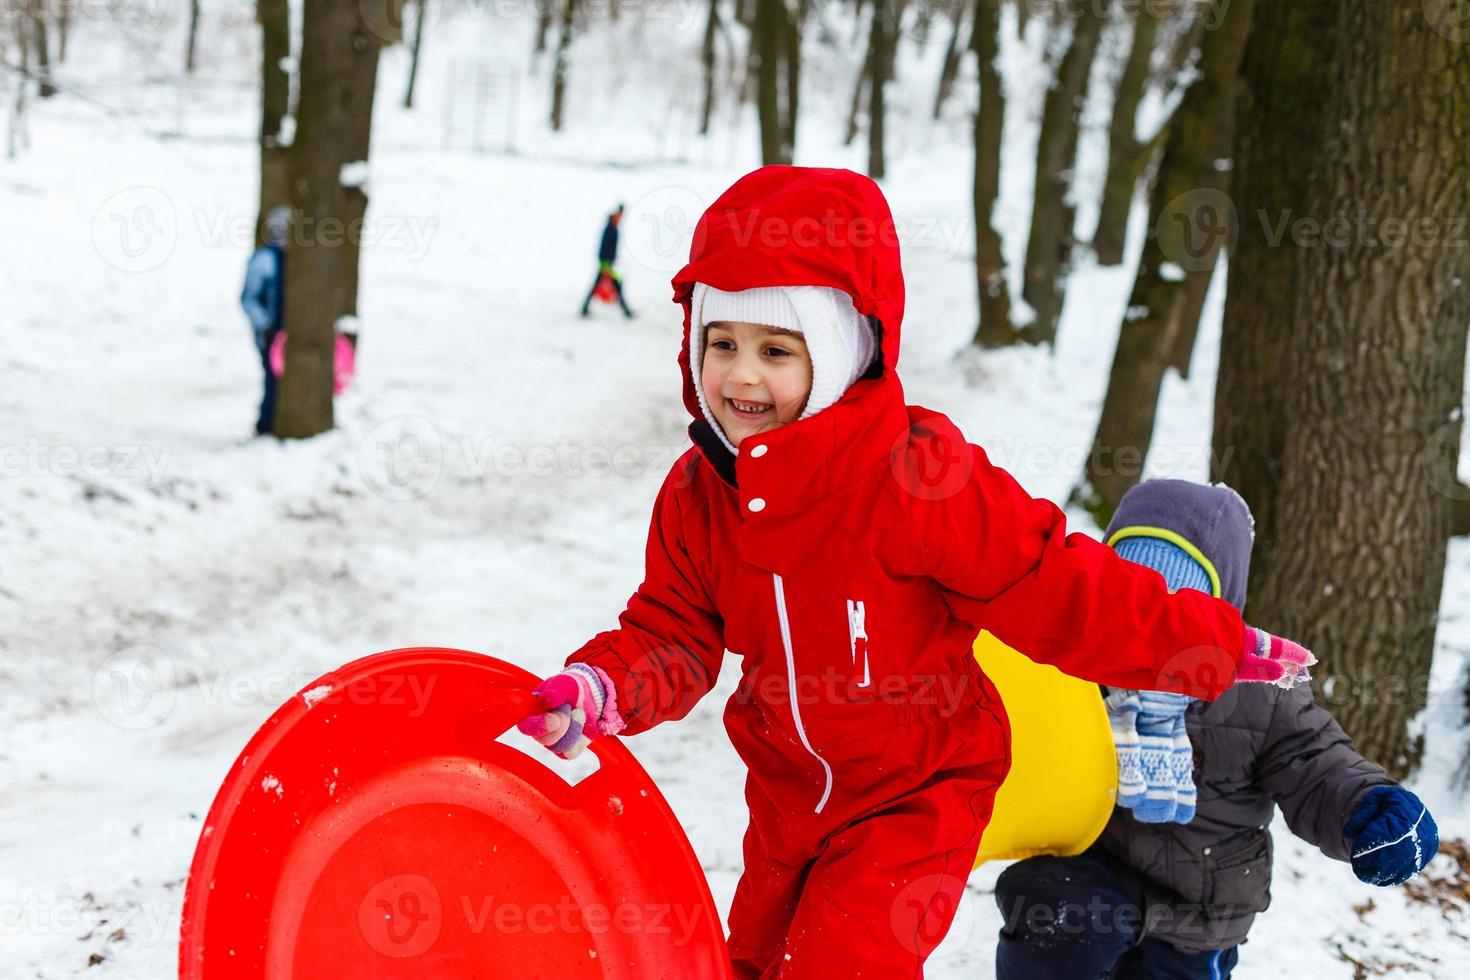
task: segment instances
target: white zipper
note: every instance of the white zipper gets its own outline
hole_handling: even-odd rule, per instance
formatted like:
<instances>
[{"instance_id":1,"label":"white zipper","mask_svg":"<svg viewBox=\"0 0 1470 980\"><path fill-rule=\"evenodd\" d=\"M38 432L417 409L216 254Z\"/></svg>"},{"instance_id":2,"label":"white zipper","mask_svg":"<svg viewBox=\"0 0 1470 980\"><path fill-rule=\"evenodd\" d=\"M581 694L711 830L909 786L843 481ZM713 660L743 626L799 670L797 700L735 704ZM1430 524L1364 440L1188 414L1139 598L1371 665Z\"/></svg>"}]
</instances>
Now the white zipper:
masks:
<instances>
[{"instance_id":1,"label":"white zipper","mask_svg":"<svg viewBox=\"0 0 1470 980\"><path fill-rule=\"evenodd\" d=\"M825 789L813 813L820 813L828 800L833 786L832 770L826 760L813 749L804 729L799 711L795 664L784 592L784 585L781 575L772 572L777 613L787 664L789 698L795 729L803 746L821 765L825 774Z\"/></svg>"},{"instance_id":2,"label":"white zipper","mask_svg":"<svg viewBox=\"0 0 1470 980\"><path fill-rule=\"evenodd\" d=\"M865 688L871 685L867 646L868 637L865 631L865 602L847 599L847 608L853 670L856 674L859 640L861 640L863 661L862 671L863 679L858 686Z\"/></svg>"}]
</instances>

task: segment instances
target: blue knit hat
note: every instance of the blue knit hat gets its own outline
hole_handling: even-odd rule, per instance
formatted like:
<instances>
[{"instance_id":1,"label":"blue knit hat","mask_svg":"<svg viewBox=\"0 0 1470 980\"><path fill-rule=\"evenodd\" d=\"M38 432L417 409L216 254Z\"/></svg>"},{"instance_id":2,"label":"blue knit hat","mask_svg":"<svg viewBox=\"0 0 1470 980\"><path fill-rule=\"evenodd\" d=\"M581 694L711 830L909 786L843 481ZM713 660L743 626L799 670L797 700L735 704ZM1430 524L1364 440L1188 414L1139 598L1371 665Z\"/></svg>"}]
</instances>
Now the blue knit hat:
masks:
<instances>
[{"instance_id":1,"label":"blue knit hat","mask_svg":"<svg viewBox=\"0 0 1470 980\"><path fill-rule=\"evenodd\" d=\"M1140 536L1122 539L1114 547L1118 555L1130 561L1153 569L1162 574L1171 590L1194 589L1208 594L1212 594L1212 584L1207 570L1181 547L1169 541L1158 538Z\"/></svg>"}]
</instances>

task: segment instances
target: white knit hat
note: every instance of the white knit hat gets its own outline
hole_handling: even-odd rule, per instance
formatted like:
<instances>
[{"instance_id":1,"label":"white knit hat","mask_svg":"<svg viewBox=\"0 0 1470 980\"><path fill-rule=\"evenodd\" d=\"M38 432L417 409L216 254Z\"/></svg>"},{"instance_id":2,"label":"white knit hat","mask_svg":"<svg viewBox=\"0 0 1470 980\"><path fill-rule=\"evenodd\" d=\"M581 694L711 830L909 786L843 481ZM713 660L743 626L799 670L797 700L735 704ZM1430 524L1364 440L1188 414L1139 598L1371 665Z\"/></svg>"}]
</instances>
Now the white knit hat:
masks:
<instances>
[{"instance_id":1,"label":"white knit hat","mask_svg":"<svg viewBox=\"0 0 1470 980\"><path fill-rule=\"evenodd\" d=\"M712 414L700 379L705 326L713 322L741 322L762 324L802 333L812 361L812 387L801 420L835 404L871 364L876 352L876 339L866 317L857 312L849 295L841 289L822 286L760 287L731 292L696 282L691 299L691 371L702 412L726 447L736 452Z\"/></svg>"}]
</instances>

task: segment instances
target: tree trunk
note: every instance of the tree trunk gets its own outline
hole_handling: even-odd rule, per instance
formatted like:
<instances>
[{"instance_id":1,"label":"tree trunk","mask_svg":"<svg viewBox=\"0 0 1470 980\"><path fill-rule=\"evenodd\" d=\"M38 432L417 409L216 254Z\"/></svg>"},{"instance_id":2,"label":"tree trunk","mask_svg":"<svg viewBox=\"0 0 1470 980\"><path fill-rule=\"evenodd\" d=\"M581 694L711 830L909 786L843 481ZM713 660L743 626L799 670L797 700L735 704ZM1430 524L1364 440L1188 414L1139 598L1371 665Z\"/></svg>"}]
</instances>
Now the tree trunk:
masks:
<instances>
[{"instance_id":1,"label":"tree trunk","mask_svg":"<svg viewBox=\"0 0 1470 980\"><path fill-rule=\"evenodd\" d=\"M1149 79L1149 68L1160 22L1152 13L1149 5L1143 5L1133 18L1133 33L1129 54L1117 85L1110 127L1109 160L1097 226L1092 243L1099 265L1112 266L1123 262L1128 222L1136 186L1146 164L1143 145L1137 137L1137 112Z\"/></svg>"},{"instance_id":2,"label":"tree trunk","mask_svg":"<svg viewBox=\"0 0 1470 980\"><path fill-rule=\"evenodd\" d=\"M288 148L283 145L283 123L290 111L290 75L285 65L290 56L290 23L289 0L257 0L256 18L261 27L262 75L262 105L260 135L260 188L256 229L256 246L265 244L265 219L273 207L291 204Z\"/></svg>"},{"instance_id":3,"label":"tree trunk","mask_svg":"<svg viewBox=\"0 0 1470 980\"><path fill-rule=\"evenodd\" d=\"M1151 195L1149 236L1146 241L1112 363L1107 391L1081 484L1073 495L1104 526L1126 491L1138 482L1150 447L1164 372L1189 299L1188 272L1210 273L1228 235L1231 207L1218 181L1229 172L1216 163L1229 148L1229 127L1241 59L1249 33L1253 0L1238 0L1229 7L1221 26L1207 37L1201 56L1201 69L1175 116Z\"/></svg>"},{"instance_id":4,"label":"tree trunk","mask_svg":"<svg viewBox=\"0 0 1470 980\"><path fill-rule=\"evenodd\" d=\"M859 120L865 104L864 97L869 93L871 86L871 75L874 57L871 37L866 49L865 59L854 86L843 146L850 146L859 131Z\"/></svg>"},{"instance_id":5,"label":"tree trunk","mask_svg":"<svg viewBox=\"0 0 1470 980\"><path fill-rule=\"evenodd\" d=\"M195 70L198 28L200 13L200 0L190 0L189 21L188 25L186 47L185 70L187 74L193 74Z\"/></svg>"},{"instance_id":6,"label":"tree trunk","mask_svg":"<svg viewBox=\"0 0 1470 980\"><path fill-rule=\"evenodd\" d=\"M785 96L783 130L783 144L787 162L794 162L799 108L801 52L801 37L807 0L796 0L798 7L794 10L788 8L783 0L784 26L782 52L785 77Z\"/></svg>"},{"instance_id":7,"label":"tree trunk","mask_svg":"<svg viewBox=\"0 0 1470 980\"><path fill-rule=\"evenodd\" d=\"M699 133L702 137L708 135L715 104L716 78L717 61L715 41L719 26L719 0L709 0L709 8L705 34L702 45L701 58L704 69L704 89Z\"/></svg>"},{"instance_id":8,"label":"tree trunk","mask_svg":"<svg viewBox=\"0 0 1470 980\"><path fill-rule=\"evenodd\" d=\"M1460 484L1453 504L1451 526L1451 536L1465 536L1470 535L1470 487Z\"/></svg>"},{"instance_id":9,"label":"tree trunk","mask_svg":"<svg viewBox=\"0 0 1470 980\"><path fill-rule=\"evenodd\" d=\"M367 161L371 134L372 108L381 38L369 26L358 5L319 0L306 0L302 20L298 125L290 155L292 202L297 227L286 257L285 318L289 338L274 432L282 438L307 438L333 426L332 382L335 334L338 318L356 311L357 254L366 202L366 185L344 187L343 165ZM392 0L379 0L382 8L370 12L387 17Z\"/></svg>"},{"instance_id":10,"label":"tree trunk","mask_svg":"<svg viewBox=\"0 0 1470 980\"><path fill-rule=\"evenodd\" d=\"M1297 328L1289 338L1286 364L1291 380L1277 394L1286 426L1277 509L1278 552L1261 583L1259 602L1266 624L1324 654L1318 681L1330 695L1335 715L1361 752L1400 779L1418 767L1423 737L1411 738L1407 724L1427 701L1461 428L1467 324L1470 320L1470 252L1463 237L1470 206L1470 45L1450 39L1452 23L1432 23L1433 13L1451 16L1454 5L1340 4L1333 36L1312 40L1335 51L1327 62L1332 92L1320 180L1311 188L1320 213L1335 216L1319 243L1298 255ZM1456 452L1425 452L1441 438Z\"/></svg>"},{"instance_id":11,"label":"tree trunk","mask_svg":"<svg viewBox=\"0 0 1470 980\"><path fill-rule=\"evenodd\" d=\"M17 15L11 23L14 37L17 42L20 74L16 81L14 102L12 103L7 135L7 159L14 159L22 145L29 145L25 119L26 103L30 73L30 46L27 40L27 22Z\"/></svg>"},{"instance_id":12,"label":"tree trunk","mask_svg":"<svg viewBox=\"0 0 1470 980\"><path fill-rule=\"evenodd\" d=\"M954 83L957 77L963 53L973 47L973 42L962 45L960 41L969 4L967 0L961 0L960 4L951 10L952 28L943 58L932 116L937 121L941 116L943 107L951 95Z\"/></svg>"},{"instance_id":13,"label":"tree trunk","mask_svg":"<svg viewBox=\"0 0 1470 980\"><path fill-rule=\"evenodd\" d=\"M1025 258L1023 296L1036 315L1024 334L1029 342L1054 344L1075 242L1073 229L1075 209L1067 200L1072 182L1082 112L1087 92L1087 82L1112 0L1085 3L1074 25L1072 38L1045 100L1038 145L1031 226Z\"/></svg>"},{"instance_id":14,"label":"tree trunk","mask_svg":"<svg viewBox=\"0 0 1470 980\"><path fill-rule=\"evenodd\" d=\"M1013 0L1017 11L1017 35L1018 39L1024 39L1026 29L1029 22L1030 8L1030 0Z\"/></svg>"},{"instance_id":15,"label":"tree trunk","mask_svg":"<svg viewBox=\"0 0 1470 980\"><path fill-rule=\"evenodd\" d=\"M553 131L559 132L562 126L567 75L569 68L570 50L573 38L573 27L577 4L577 0L563 0L561 24L553 71L553 88L550 124Z\"/></svg>"},{"instance_id":16,"label":"tree trunk","mask_svg":"<svg viewBox=\"0 0 1470 980\"><path fill-rule=\"evenodd\" d=\"M57 94L58 90L52 82L50 65L48 35L45 17L45 0L30 0L30 16L32 31L32 42L36 57L36 72L39 82L37 95L41 98L50 98Z\"/></svg>"},{"instance_id":17,"label":"tree trunk","mask_svg":"<svg viewBox=\"0 0 1470 980\"><path fill-rule=\"evenodd\" d=\"M763 165L792 163L785 143L788 131L782 112L781 64L786 43L785 10L783 0L755 0L756 5L752 44L757 71L757 106L760 127Z\"/></svg>"},{"instance_id":18,"label":"tree trunk","mask_svg":"<svg viewBox=\"0 0 1470 980\"><path fill-rule=\"evenodd\" d=\"M875 180L882 180L886 174L886 103L885 94L887 81L891 77L896 40L897 0L874 0L871 33L872 64L870 73L869 110L869 146L868 175Z\"/></svg>"},{"instance_id":19,"label":"tree trunk","mask_svg":"<svg viewBox=\"0 0 1470 980\"><path fill-rule=\"evenodd\" d=\"M61 3L57 5L56 14L57 41L58 45L57 63L65 63L67 56L73 3Z\"/></svg>"},{"instance_id":20,"label":"tree trunk","mask_svg":"<svg viewBox=\"0 0 1470 980\"><path fill-rule=\"evenodd\" d=\"M1002 81L997 63L999 36L999 0L976 0L971 42L976 55L980 87L979 107L974 119L975 163L973 197L976 243L977 279L980 317L973 343L983 348L995 348L1015 343L1019 339L1011 320L1011 301L1006 277L1001 235L994 225L994 207L999 195L1005 110L1006 104Z\"/></svg>"},{"instance_id":21,"label":"tree trunk","mask_svg":"<svg viewBox=\"0 0 1470 980\"><path fill-rule=\"evenodd\" d=\"M415 26L411 49L411 61L403 105L407 109L411 109L413 104L416 80L419 66L420 54L426 17L426 5L429 0L415 0L416 11Z\"/></svg>"},{"instance_id":22,"label":"tree trunk","mask_svg":"<svg viewBox=\"0 0 1470 980\"><path fill-rule=\"evenodd\" d=\"M555 20L556 5L555 0L538 0L538 15L536 37L533 54L539 55L547 49L547 38Z\"/></svg>"},{"instance_id":23,"label":"tree trunk","mask_svg":"<svg viewBox=\"0 0 1470 980\"><path fill-rule=\"evenodd\" d=\"M1286 365L1287 342L1296 326L1294 309L1301 252L1287 237L1287 222L1309 217L1309 189L1322 178L1320 148L1333 124L1328 116L1330 47L1323 41L1333 32L1338 5L1334 0L1294 0L1292 3L1261 3L1242 62L1232 184L1239 217L1238 237L1230 255L1214 411L1211 479L1228 483L1244 497L1254 513L1256 534L1248 585L1252 598L1276 553L1276 506L1286 419L1278 404L1284 387L1297 382ZM1253 597L1246 614L1255 615Z\"/></svg>"}]
</instances>

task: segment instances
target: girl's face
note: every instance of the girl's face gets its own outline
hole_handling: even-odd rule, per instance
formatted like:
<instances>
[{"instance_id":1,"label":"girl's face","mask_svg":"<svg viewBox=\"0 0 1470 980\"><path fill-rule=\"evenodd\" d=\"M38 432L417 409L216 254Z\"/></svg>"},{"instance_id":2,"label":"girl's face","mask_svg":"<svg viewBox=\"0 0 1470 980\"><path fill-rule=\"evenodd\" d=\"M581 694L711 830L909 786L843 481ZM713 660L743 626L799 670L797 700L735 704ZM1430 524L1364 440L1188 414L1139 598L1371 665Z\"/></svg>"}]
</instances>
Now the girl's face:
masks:
<instances>
[{"instance_id":1,"label":"girl's face","mask_svg":"<svg viewBox=\"0 0 1470 980\"><path fill-rule=\"evenodd\" d=\"M770 326L740 322L717 322L707 325L701 368L701 383L712 412L732 445L738 448L744 438L797 420L804 408L811 389L812 367L807 345L800 334Z\"/></svg>"}]
</instances>

